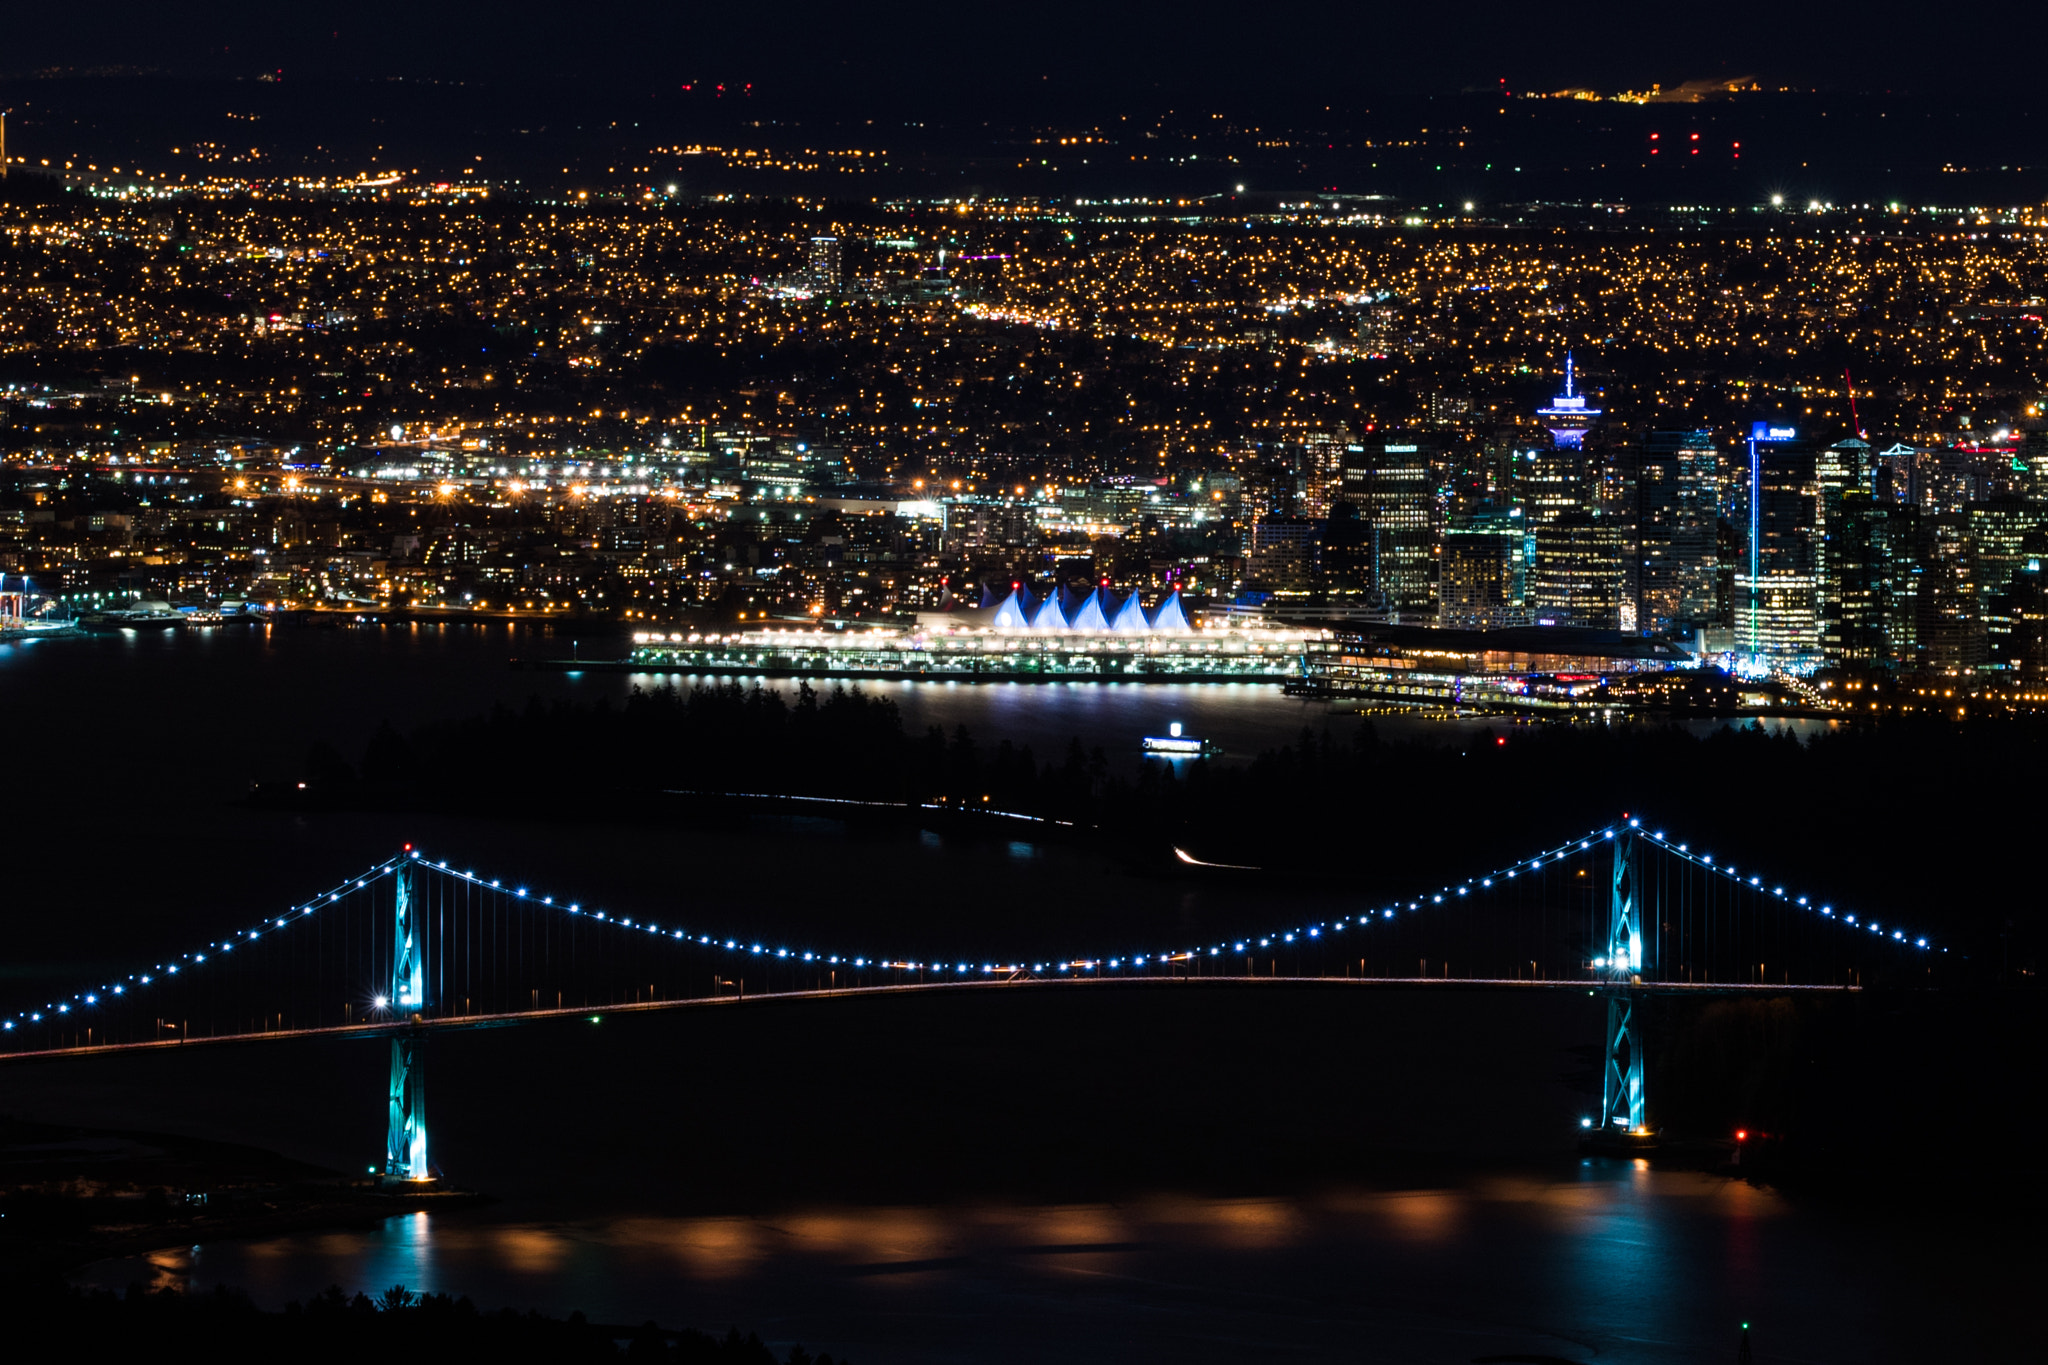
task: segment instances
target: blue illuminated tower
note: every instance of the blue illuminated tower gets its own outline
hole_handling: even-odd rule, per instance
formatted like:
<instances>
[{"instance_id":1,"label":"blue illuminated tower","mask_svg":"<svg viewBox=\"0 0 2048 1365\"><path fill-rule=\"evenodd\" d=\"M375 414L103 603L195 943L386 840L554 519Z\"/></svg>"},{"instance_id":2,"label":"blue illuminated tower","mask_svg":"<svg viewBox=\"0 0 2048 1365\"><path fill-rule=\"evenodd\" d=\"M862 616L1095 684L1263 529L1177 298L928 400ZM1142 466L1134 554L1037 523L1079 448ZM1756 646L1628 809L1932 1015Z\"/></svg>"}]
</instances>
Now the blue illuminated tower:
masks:
<instances>
[{"instance_id":1,"label":"blue illuminated tower","mask_svg":"<svg viewBox=\"0 0 2048 1365\"><path fill-rule=\"evenodd\" d=\"M1568 351L1565 369L1565 391L1554 397L1550 405L1536 410L1552 434L1558 449L1580 449L1587 429L1602 415L1603 410L1588 408L1586 397L1576 393L1573 355Z\"/></svg>"},{"instance_id":2,"label":"blue illuminated tower","mask_svg":"<svg viewBox=\"0 0 2048 1365\"><path fill-rule=\"evenodd\" d=\"M410 853L395 875L394 955L390 997L394 1008L412 1019L414 1026L393 1037L389 1084L387 1150L383 1173L385 1181L430 1181L424 1113L424 1033L417 1025L426 1006L424 991L424 926L413 893L413 871Z\"/></svg>"},{"instance_id":3,"label":"blue illuminated tower","mask_svg":"<svg viewBox=\"0 0 2048 1365\"><path fill-rule=\"evenodd\" d=\"M1639 1017L1640 996L1634 988L1646 966L1642 924L1640 867L1635 831L1622 830L1615 844L1607 953L1595 966L1604 968L1611 983L1605 1033L1601 1130L1610 1134L1618 1126L1633 1134L1646 1131L1644 1064Z\"/></svg>"}]
</instances>

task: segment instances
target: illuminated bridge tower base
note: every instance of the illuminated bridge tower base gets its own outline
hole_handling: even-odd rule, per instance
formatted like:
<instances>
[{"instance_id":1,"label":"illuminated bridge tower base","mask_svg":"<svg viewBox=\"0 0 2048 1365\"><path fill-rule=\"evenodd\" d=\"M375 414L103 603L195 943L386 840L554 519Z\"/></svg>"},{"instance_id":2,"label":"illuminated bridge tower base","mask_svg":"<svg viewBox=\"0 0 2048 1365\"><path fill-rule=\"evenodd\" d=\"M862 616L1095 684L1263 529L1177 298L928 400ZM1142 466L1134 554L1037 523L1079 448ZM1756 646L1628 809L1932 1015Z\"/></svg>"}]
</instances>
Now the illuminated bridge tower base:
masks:
<instances>
[{"instance_id":1,"label":"illuminated bridge tower base","mask_svg":"<svg viewBox=\"0 0 2048 1365\"><path fill-rule=\"evenodd\" d=\"M1615 843L1606 955L1594 964L1606 974L1609 984L1603 1054L1603 1100L1598 1132L1604 1137L1620 1136L1647 1137L1644 1055L1641 1038L1641 976L1650 966L1645 960L1641 897L1643 888L1637 834L1625 829Z\"/></svg>"},{"instance_id":2,"label":"illuminated bridge tower base","mask_svg":"<svg viewBox=\"0 0 2048 1365\"><path fill-rule=\"evenodd\" d=\"M389 1079L387 1149L382 1176L386 1183L431 1181L424 1110L424 1030L417 1026L425 1009L424 927L413 892L413 868L409 859L400 865L395 880L394 956L390 996L395 1011L415 1025L392 1039Z\"/></svg>"}]
</instances>

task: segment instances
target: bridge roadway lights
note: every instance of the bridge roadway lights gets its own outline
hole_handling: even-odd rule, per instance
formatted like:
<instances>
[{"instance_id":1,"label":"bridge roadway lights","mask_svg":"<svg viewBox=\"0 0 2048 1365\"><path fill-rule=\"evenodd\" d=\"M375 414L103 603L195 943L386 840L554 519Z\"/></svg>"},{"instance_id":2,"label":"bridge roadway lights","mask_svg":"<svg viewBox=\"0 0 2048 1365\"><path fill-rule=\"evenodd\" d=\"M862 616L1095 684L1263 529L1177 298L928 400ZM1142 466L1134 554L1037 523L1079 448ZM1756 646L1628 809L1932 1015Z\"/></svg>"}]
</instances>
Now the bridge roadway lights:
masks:
<instances>
[{"instance_id":1,"label":"bridge roadway lights","mask_svg":"<svg viewBox=\"0 0 2048 1365\"><path fill-rule=\"evenodd\" d=\"M394 956L390 998L411 1015L411 1028L392 1039L388 1100L387 1152L379 1183L417 1188L434 1182L428 1160L427 1133L424 1112L424 922L415 909L411 858L400 864L395 880Z\"/></svg>"}]
</instances>

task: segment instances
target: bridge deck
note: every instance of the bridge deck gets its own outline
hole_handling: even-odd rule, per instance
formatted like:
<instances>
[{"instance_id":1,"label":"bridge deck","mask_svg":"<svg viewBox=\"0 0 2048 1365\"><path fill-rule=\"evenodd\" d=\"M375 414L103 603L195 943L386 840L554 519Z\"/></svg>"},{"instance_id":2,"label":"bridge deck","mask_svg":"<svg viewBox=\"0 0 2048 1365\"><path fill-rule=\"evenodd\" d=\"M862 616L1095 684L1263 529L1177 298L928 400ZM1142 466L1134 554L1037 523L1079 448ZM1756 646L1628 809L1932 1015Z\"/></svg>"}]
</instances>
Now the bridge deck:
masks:
<instances>
[{"instance_id":1,"label":"bridge deck","mask_svg":"<svg viewBox=\"0 0 2048 1365\"><path fill-rule=\"evenodd\" d=\"M1026 974L1013 977L684 998L425 1018L416 1025L399 1019L315 1028L270 1030L0 1053L0 1062L151 1051L237 1042L276 1041L314 1037L384 1037L417 1027L433 1032L514 1026L523 1023L609 1014L638 1013L770 1002L820 1001L856 997L1038 988L1169 987L1290 987L1491 990L1600 993L1615 988L1602 982L1503 978L1263 976L1148 976L1038 977ZM1647 983L1631 989L1637 993L1683 996L1763 996L1797 994L1855 994L1862 988L1851 985L1708 983Z\"/></svg>"}]
</instances>

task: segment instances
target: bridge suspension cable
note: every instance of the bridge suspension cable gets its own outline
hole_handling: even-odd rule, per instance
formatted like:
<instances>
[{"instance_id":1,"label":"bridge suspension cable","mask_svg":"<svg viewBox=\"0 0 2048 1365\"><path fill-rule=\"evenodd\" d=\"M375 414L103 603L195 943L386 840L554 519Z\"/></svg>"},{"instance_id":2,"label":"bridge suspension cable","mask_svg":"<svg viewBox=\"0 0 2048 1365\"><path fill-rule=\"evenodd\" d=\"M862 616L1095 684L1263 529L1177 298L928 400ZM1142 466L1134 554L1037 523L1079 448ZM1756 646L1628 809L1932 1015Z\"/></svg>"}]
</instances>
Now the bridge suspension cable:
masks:
<instances>
[{"instance_id":1,"label":"bridge suspension cable","mask_svg":"<svg viewBox=\"0 0 2048 1365\"><path fill-rule=\"evenodd\" d=\"M252 926L105 984L0 1017L0 1048L17 1051L185 1038L195 1017L214 1034L270 1033L395 1023L428 1010L437 1018L540 1011L552 993L556 1009L683 993L644 956L657 946L709 962L714 992L756 962L783 972L786 984L812 980L842 988L1010 977L1095 977L1187 972L1278 976L1281 958L1305 975L1400 978L1450 976L1449 946L1505 977L1599 984L1621 973L1657 986L1854 984L1815 966L1814 931L1916 954L1935 953L1927 937L1836 910L1627 819L1584 834L1487 872L1335 916L1238 936L1206 936L1142 950L1061 954L881 953L802 947L593 909L406 851ZM1594 895L1599 868L1620 845L1639 850L1626 880L1628 913L1602 925L1603 902L1620 903L1623 860L1614 860L1611 898ZM254 1013L232 985L259 992L289 977L293 981ZM1582 934L1569 928L1575 905L1586 915ZM1400 954L1423 947L1411 972Z\"/></svg>"}]
</instances>

